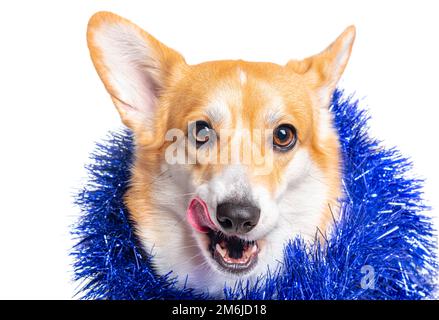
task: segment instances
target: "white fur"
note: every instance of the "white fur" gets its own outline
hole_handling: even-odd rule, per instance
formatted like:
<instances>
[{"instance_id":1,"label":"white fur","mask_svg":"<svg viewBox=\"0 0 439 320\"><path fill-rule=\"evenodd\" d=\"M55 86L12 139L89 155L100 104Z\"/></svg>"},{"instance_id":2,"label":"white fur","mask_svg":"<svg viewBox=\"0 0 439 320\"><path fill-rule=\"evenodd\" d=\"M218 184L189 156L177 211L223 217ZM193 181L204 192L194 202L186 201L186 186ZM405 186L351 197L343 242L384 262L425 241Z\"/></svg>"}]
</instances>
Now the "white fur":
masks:
<instances>
[{"instance_id":1,"label":"white fur","mask_svg":"<svg viewBox=\"0 0 439 320\"><path fill-rule=\"evenodd\" d=\"M155 73L158 68L157 61L154 59L153 54L147 43L145 38L141 35L140 31L132 26L122 23L104 23L94 32L92 41L99 49L102 56L103 63L107 72L108 80L113 89L117 91L117 97L120 102L119 104L130 117L138 120L147 122L153 118L152 115L156 102L156 98L154 88L157 84L154 83L159 76Z\"/></svg>"},{"instance_id":2,"label":"white fur","mask_svg":"<svg viewBox=\"0 0 439 320\"><path fill-rule=\"evenodd\" d=\"M279 98L276 98L276 101L273 101L273 104L268 108L267 108L264 116L264 120L266 124L273 127L277 124L284 114L284 105L283 101Z\"/></svg>"},{"instance_id":3,"label":"white fur","mask_svg":"<svg viewBox=\"0 0 439 320\"><path fill-rule=\"evenodd\" d=\"M227 104L224 100L218 97L213 97L209 102L207 106L206 107L206 114L212 123L226 125L230 123L231 121L231 114Z\"/></svg>"},{"instance_id":4,"label":"white fur","mask_svg":"<svg viewBox=\"0 0 439 320\"><path fill-rule=\"evenodd\" d=\"M338 53L338 54L334 63L335 67L333 72L338 75L342 74L340 69L346 64L348 60L350 55L349 50L354 40L354 32L351 30L345 37L343 40L342 46Z\"/></svg>"},{"instance_id":5,"label":"white fur","mask_svg":"<svg viewBox=\"0 0 439 320\"><path fill-rule=\"evenodd\" d=\"M332 126L332 120L331 118L332 116L328 108L320 108L319 112L318 129L319 127L318 133L320 137L321 141L324 141L334 130Z\"/></svg>"},{"instance_id":6,"label":"white fur","mask_svg":"<svg viewBox=\"0 0 439 320\"><path fill-rule=\"evenodd\" d=\"M238 70L239 78L241 86L244 86L247 82L247 76L245 72L243 70L239 69Z\"/></svg>"},{"instance_id":7,"label":"white fur","mask_svg":"<svg viewBox=\"0 0 439 320\"><path fill-rule=\"evenodd\" d=\"M347 63L350 55L350 49L354 40L355 35L355 31L351 29L345 36L342 40L341 48L339 49L335 58L331 63L329 67L329 77L326 82L322 87L317 90L318 103L318 107L325 109L329 107L331 97L334 89L342 74L342 70ZM331 46L328 50L334 50Z\"/></svg>"}]
</instances>

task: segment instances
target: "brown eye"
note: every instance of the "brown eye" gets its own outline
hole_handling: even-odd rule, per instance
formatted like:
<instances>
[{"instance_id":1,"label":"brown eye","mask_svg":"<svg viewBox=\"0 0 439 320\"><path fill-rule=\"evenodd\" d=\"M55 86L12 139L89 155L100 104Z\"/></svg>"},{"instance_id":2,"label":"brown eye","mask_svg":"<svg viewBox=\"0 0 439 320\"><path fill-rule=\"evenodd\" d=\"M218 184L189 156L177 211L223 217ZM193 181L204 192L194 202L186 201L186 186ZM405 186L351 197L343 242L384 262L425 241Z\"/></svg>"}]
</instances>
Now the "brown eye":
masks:
<instances>
[{"instance_id":1,"label":"brown eye","mask_svg":"<svg viewBox=\"0 0 439 320\"><path fill-rule=\"evenodd\" d=\"M286 151L291 150L294 146L297 140L296 129L291 125L287 124L283 124L274 129L273 136L273 142L274 148L280 151Z\"/></svg>"},{"instance_id":2,"label":"brown eye","mask_svg":"<svg viewBox=\"0 0 439 320\"><path fill-rule=\"evenodd\" d=\"M211 135L214 134L214 131L206 121L201 121L201 120L195 122L192 129L192 135L195 140L197 147L199 147L209 141Z\"/></svg>"}]
</instances>

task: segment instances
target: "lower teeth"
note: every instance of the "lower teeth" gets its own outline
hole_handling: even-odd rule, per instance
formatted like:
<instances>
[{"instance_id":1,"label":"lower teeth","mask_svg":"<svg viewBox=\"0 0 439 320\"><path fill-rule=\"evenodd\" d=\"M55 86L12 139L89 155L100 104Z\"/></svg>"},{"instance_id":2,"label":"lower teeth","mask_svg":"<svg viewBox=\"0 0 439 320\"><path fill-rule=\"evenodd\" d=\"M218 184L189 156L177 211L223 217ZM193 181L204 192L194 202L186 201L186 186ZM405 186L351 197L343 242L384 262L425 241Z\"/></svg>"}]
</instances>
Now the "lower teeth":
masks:
<instances>
[{"instance_id":1,"label":"lower teeth","mask_svg":"<svg viewBox=\"0 0 439 320\"><path fill-rule=\"evenodd\" d=\"M247 263L253 254L257 252L257 247L256 243L254 243L247 245L245 249L244 248L240 258L232 258L229 256L229 252L227 248L223 248L218 242L215 247L215 250L220 254L224 261L228 262L229 263L236 263L243 264Z\"/></svg>"}]
</instances>

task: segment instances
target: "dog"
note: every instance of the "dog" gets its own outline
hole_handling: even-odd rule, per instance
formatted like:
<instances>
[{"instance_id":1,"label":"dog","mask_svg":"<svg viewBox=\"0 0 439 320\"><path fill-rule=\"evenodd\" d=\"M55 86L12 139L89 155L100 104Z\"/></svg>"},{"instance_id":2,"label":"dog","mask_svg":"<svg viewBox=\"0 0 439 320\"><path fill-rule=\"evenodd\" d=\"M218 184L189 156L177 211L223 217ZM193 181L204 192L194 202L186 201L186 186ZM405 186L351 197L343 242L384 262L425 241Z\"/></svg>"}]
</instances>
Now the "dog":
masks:
<instances>
[{"instance_id":1,"label":"dog","mask_svg":"<svg viewBox=\"0 0 439 320\"><path fill-rule=\"evenodd\" d=\"M298 236L310 243L329 230L333 216L337 214L337 199L341 197L341 159L339 141L329 109L332 95L349 59L355 37L355 26L349 26L325 51L302 60L292 60L284 65L236 60L214 61L193 65L187 64L181 54L163 44L131 22L110 12L97 12L88 22L87 41L93 63L123 122L133 133L135 150L130 183L124 199L136 233L145 252L153 256L154 270L159 275L171 274L180 285L221 297L225 285L233 287L239 282L251 285L268 273L282 269L283 249L288 241ZM249 157L257 149L261 157Z\"/></svg>"}]
</instances>

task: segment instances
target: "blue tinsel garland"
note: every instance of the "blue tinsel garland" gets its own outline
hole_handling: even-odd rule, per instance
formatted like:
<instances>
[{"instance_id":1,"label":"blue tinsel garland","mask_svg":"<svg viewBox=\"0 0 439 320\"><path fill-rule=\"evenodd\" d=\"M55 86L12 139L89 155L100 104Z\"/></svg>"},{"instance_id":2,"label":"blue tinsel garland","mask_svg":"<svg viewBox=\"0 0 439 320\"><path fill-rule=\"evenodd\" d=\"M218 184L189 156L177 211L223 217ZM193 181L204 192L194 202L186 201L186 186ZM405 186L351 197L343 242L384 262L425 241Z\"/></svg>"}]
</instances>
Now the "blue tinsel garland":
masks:
<instances>
[{"instance_id":1,"label":"blue tinsel garland","mask_svg":"<svg viewBox=\"0 0 439 320\"><path fill-rule=\"evenodd\" d=\"M266 280L251 288L242 285L225 289L227 299L416 299L429 298L434 288L433 283L437 268L431 221L423 212L428 209L422 204L421 193L422 181L410 177L407 173L412 165L394 149L384 149L378 141L369 136L366 113L359 109L357 101L342 98L342 93L338 90L334 95L331 109L335 117L335 125L340 136L344 165L343 183L347 196L342 202L342 213L333 232L326 237L326 243L306 248L301 239L293 239L285 248L285 270L281 273L268 275ZM128 185L133 154L133 139L128 131L111 133L108 140L98 145L91 157L92 163L88 166L89 180L75 200L82 211L82 215L73 232L78 240L73 252L76 279L84 281L80 290L83 298L116 299L203 299L210 298L205 294L195 292L189 288L177 288L170 269L168 276L157 276L151 268L152 258L143 252L135 235L122 199ZM374 272L374 283L368 288L360 285L372 267Z\"/></svg>"}]
</instances>

